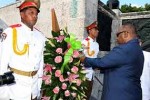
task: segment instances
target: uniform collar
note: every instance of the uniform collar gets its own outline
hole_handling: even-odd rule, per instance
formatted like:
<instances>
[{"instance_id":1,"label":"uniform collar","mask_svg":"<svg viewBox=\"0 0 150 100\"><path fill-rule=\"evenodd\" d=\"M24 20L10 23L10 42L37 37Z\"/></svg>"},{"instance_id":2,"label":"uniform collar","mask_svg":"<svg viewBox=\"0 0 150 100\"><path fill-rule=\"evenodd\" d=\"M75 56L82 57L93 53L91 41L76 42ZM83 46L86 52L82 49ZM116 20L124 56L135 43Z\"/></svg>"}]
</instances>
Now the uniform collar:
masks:
<instances>
[{"instance_id":1,"label":"uniform collar","mask_svg":"<svg viewBox=\"0 0 150 100\"><path fill-rule=\"evenodd\" d=\"M133 38L133 39L127 42L128 43L137 42L138 43L139 42L137 38Z\"/></svg>"},{"instance_id":2,"label":"uniform collar","mask_svg":"<svg viewBox=\"0 0 150 100\"><path fill-rule=\"evenodd\" d=\"M31 31L31 30L28 26L21 22L22 27L23 27L27 30Z\"/></svg>"},{"instance_id":3,"label":"uniform collar","mask_svg":"<svg viewBox=\"0 0 150 100\"><path fill-rule=\"evenodd\" d=\"M89 39L94 42L96 41L96 39L92 39L89 35L88 37Z\"/></svg>"}]
</instances>

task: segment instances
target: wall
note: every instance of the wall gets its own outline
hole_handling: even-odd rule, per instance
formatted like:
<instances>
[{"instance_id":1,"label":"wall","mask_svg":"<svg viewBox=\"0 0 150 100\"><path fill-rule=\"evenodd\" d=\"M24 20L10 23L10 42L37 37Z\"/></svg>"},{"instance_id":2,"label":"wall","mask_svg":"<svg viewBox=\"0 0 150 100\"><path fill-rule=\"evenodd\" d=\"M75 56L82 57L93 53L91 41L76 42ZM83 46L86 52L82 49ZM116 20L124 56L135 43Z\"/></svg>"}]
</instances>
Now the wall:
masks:
<instances>
[{"instance_id":1,"label":"wall","mask_svg":"<svg viewBox=\"0 0 150 100\"><path fill-rule=\"evenodd\" d=\"M77 35L79 39L83 39L86 35L85 26L97 19L97 4L98 0L41 0L41 4L40 11L41 11L38 17L39 17L36 27L44 33L47 37L51 37L51 9L54 8L57 16L59 18L57 18L61 29L65 28L66 26L68 27L68 31L73 33ZM9 25L13 24L18 23L20 22L20 18L18 9L16 7L20 5L20 4L23 0L15 3L2 8L0 8L0 18Z\"/></svg>"},{"instance_id":2,"label":"wall","mask_svg":"<svg viewBox=\"0 0 150 100\"><path fill-rule=\"evenodd\" d=\"M141 37L142 41L142 42L146 42L146 41L150 40L150 33L149 35L150 31L150 11L143 11L145 12L140 12L126 13L121 15L122 23L130 22L134 24L137 29L137 34Z\"/></svg>"},{"instance_id":3,"label":"wall","mask_svg":"<svg viewBox=\"0 0 150 100\"><path fill-rule=\"evenodd\" d=\"M126 19L135 19L146 18L150 18L150 11L144 11L142 12L135 12L125 13L121 13L119 17L123 20Z\"/></svg>"},{"instance_id":4,"label":"wall","mask_svg":"<svg viewBox=\"0 0 150 100\"><path fill-rule=\"evenodd\" d=\"M119 30L117 29L123 24L121 23L128 22L133 22L131 23L135 24L136 27L138 31L137 34L139 34L142 38L144 41L145 42L146 39L148 40L149 38L150 40L150 33L149 35L150 29L150 23L149 25L150 21L150 11L136 12L124 13L120 13L122 12L118 9L113 9L113 12L115 12L117 16L117 17L113 19L112 26L111 41L111 48L112 48L117 45L116 41L116 37L115 33ZM144 38L145 38L146 38L145 40Z\"/></svg>"}]
</instances>

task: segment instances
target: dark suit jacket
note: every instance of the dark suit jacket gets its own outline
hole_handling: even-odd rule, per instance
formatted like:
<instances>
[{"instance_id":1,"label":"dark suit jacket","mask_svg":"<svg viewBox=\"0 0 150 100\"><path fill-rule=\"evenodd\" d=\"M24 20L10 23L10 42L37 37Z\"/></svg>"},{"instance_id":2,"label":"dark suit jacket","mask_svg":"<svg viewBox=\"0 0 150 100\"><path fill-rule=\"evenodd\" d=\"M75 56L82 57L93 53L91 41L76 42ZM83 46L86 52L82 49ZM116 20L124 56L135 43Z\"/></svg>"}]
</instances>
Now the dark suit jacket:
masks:
<instances>
[{"instance_id":1,"label":"dark suit jacket","mask_svg":"<svg viewBox=\"0 0 150 100\"><path fill-rule=\"evenodd\" d=\"M116 47L107 55L102 58L85 58L85 62L84 60L85 65L95 67L95 66L104 69L104 84L103 89L102 100L142 100L142 92L141 88L140 79L142 72L143 68L144 58L141 48L137 39L134 39L125 44L120 45Z\"/></svg>"}]
</instances>

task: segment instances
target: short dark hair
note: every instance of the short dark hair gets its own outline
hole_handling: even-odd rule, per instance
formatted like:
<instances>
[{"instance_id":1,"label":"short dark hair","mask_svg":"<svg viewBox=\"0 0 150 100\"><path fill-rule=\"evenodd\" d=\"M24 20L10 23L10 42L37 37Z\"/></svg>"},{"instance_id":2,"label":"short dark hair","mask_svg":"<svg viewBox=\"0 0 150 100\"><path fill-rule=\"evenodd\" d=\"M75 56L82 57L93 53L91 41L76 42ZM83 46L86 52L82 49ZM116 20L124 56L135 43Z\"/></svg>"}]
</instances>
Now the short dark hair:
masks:
<instances>
[{"instance_id":1,"label":"short dark hair","mask_svg":"<svg viewBox=\"0 0 150 100\"><path fill-rule=\"evenodd\" d=\"M87 30L87 34L89 34L89 30Z\"/></svg>"},{"instance_id":2,"label":"short dark hair","mask_svg":"<svg viewBox=\"0 0 150 100\"><path fill-rule=\"evenodd\" d=\"M121 25L126 26L130 27L130 28L135 35L137 32L137 30L134 24L130 22L126 22L128 23L124 23Z\"/></svg>"}]
</instances>

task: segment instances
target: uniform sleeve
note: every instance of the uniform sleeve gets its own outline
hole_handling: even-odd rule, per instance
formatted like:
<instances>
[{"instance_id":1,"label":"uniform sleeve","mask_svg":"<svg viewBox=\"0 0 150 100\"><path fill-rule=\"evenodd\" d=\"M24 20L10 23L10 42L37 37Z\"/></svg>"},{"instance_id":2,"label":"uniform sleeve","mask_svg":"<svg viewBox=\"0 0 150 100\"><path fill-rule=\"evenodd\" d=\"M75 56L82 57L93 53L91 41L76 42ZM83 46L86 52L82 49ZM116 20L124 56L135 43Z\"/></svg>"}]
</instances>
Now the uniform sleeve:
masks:
<instances>
[{"instance_id":1,"label":"uniform sleeve","mask_svg":"<svg viewBox=\"0 0 150 100\"><path fill-rule=\"evenodd\" d=\"M150 82L150 52L148 58L149 58L148 62L149 60L148 65L148 77L147 75L148 79L148 85L147 83L148 89L148 100L150 100L150 84L149 86Z\"/></svg>"},{"instance_id":2,"label":"uniform sleeve","mask_svg":"<svg viewBox=\"0 0 150 100\"><path fill-rule=\"evenodd\" d=\"M43 55L45 44L46 38L44 38L43 41L44 41L43 48L42 57L40 63L40 67L37 73L38 75L38 88L39 90L38 97L40 97L40 95L42 83L43 70L44 66L44 53Z\"/></svg>"},{"instance_id":3,"label":"uniform sleeve","mask_svg":"<svg viewBox=\"0 0 150 100\"><path fill-rule=\"evenodd\" d=\"M87 46L87 42L88 41L84 40L82 42L83 53L87 58L87 48L86 50Z\"/></svg>"},{"instance_id":4,"label":"uniform sleeve","mask_svg":"<svg viewBox=\"0 0 150 100\"><path fill-rule=\"evenodd\" d=\"M122 65L128 63L130 58L128 58L128 56L126 55L128 55L124 50L124 49L120 47L117 47L113 49L110 53L105 56L101 58L85 58L84 63L86 65L94 67L92 68L97 67L101 67L105 68L110 67L119 67L119 65Z\"/></svg>"},{"instance_id":5,"label":"uniform sleeve","mask_svg":"<svg viewBox=\"0 0 150 100\"><path fill-rule=\"evenodd\" d=\"M46 39L44 35L41 33L42 44L43 48L42 46L42 51L41 58L39 66L40 66L37 74L38 74L38 75L40 79L43 75L43 74L44 60L43 61L44 57L44 53L43 55L44 51L45 43Z\"/></svg>"},{"instance_id":6,"label":"uniform sleeve","mask_svg":"<svg viewBox=\"0 0 150 100\"><path fill-rule=\"evenodd\" d=\"M143 100L150 100L150 53L149 52L145 52L144 50L143 54L144 52L144 60L145 58L144 63L143 72L141 78L141 82L142 92Z\"/></svg>"},{"instance_id":7,"label":"uniform sleeve","mask_svg":"<svg viewBox=\"0 0 150 100\"><path fill-rule=\"evenodd\" d=\"M41 86L42 85L43 67L44 67L44 62L43 62L43 58L41 59L41 62L40 62L40 69L38 70L38 91L40 92L38 93L38 98L40 96ZM43 57L43 56L42 56Z\"/></svg>"},{"instance_id":8,"label":"uniform sleeve","mask_svg":"<svg viewBox=\"0 0 150 100\"><path fill-rule=\"evenodd\" d=\"M98 53L100 52L99 48L99 44L97 42L98 48ZM97 53L97 58L98 56L98 55Z\"/></svg>"},{"instance_id":9,"label":"uniform sleeve","mask_svg":"<svg viewBox=\"0 0 150 100\"><path fill-rule=\"evenodd\" d=\"M0 53L1 51L0 56L0 74L2 74L8 71L7 69L8 69L9 62L11 57L12 51L12 30L13 29L9 28L7 29L2 33L6 35L7 36L3 38L1 42L1 48Z\"/></svg>"}]
</instances>

